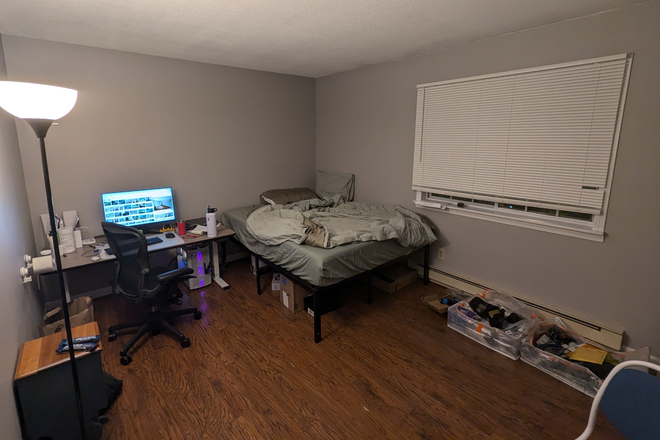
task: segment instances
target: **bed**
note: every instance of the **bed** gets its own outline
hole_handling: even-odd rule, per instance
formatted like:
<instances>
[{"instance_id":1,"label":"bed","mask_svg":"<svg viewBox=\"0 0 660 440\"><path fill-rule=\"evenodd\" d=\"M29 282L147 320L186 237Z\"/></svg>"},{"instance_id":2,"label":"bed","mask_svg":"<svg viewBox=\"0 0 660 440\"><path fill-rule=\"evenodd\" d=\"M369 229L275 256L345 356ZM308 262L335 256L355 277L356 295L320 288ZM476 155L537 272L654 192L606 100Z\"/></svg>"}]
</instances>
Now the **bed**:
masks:
<instances>
[{"instance_id":1,"label":"bed","mask_svg":"<svg viewBox=\"0 0 660 440\"><path fill-rule=\"evenodd\" d=\"M233 209L223 212L220 217L220 222L236 232L234 239L244 246L256 259L266 265L262 267L257 263L257 294L262 295L260 275L273 271L282 274L301 286L313 296L311 311L314 318L314 342L321 342L321 316L327 312L326 301L330 295L336 294L338 289L361 274L366 274L368 279L367 301L371 303L371 273L387 266L406 259L414 252L424 249L424 285L429 283L429 252L430 242L421 246L403 246L392 239L377 241L366 241L342 245L329 248L318 247L287 241L274 245L266 244L256 238L248 227L248 217L264 205L252 205Z\"/></svg>"}]
</instances>

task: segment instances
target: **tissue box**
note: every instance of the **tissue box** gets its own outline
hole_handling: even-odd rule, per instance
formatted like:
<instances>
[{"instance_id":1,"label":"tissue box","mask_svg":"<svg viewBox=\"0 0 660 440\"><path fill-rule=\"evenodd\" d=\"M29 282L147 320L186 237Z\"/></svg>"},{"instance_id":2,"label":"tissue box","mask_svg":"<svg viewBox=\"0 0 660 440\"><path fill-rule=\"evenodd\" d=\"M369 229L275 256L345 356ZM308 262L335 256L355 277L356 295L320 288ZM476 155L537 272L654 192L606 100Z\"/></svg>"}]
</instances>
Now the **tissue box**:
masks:
<instances>
[{"instance_id":1,"label":"tissue box","mask_svg":"<svg viewBox=\"0 0 660 440\"><path fill-rule=\"evenodd\" d=\"M272 277L271 288L272 291L277 291L281 290L281 274L277 273L274 273Z\"/></svg>"}]
</instances>

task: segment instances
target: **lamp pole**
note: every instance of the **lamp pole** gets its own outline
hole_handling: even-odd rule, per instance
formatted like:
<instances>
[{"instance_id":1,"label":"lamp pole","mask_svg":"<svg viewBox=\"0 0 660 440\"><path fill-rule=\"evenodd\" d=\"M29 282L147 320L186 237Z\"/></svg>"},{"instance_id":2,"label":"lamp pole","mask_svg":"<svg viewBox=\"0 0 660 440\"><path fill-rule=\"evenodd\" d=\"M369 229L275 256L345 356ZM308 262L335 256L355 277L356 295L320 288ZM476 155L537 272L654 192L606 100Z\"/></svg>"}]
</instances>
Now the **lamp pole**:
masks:
<instances>
[{"instance_id":1,"label":"lamp pole","mask_svg":"<svg viewBox=\"0 0 660 440\"><path fill-rule=\"evenodd\" d=\"M78 417L82 439L86 440L85 424L78 373L75 356L70 319L67 303L66 293L57 233L57 229L54 212L45 142L46 133L52 124L52 120L36 119L24 119L31 126L40 142L41 157L48 210L49 215L51 232L53 237L53 251L55 258L58 278L67 339L69 349L69 353Z\"/></svg>"},{"instance_id":2,"label":"lamp pole","mask_svg":"<svg viewBox=\"0 0 660 440\"><path fill-rule=\"evenodd\" d=\"M85 420L83 411L79 380L74 349L70 319L67 303L66 292L56 226L45 144L45 137L53 122L68 114L75 105L78 94L76 90L53 86L9 81L0 81L0 107L16 117L25 120L35 133L40 143L43 172L51 232L53 239L53 251L55 258L67 339L69 347L69 353L78 418L80 426L81 439L86 440Z\"/></svg>"}]
</instances>

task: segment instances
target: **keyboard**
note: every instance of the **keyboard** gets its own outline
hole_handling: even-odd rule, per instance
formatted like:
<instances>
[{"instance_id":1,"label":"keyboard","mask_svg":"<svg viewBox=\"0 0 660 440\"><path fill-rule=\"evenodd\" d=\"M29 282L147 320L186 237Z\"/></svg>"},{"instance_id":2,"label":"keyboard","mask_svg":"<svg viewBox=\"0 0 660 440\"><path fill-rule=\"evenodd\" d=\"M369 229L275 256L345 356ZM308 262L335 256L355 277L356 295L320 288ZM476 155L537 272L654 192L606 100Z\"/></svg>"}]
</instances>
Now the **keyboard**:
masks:
<instances>
[{"instance_id":1,"label":"keyboard","mask_svg":"<svg viewBox=\"0 0 660 440\"><path fill-rule=\"evenodd\" d=\"M152 245L163 242L163 241L160 237L154 236L156 237L151 237L146 239L147 245Z\"/></svg>"}]
</instances>

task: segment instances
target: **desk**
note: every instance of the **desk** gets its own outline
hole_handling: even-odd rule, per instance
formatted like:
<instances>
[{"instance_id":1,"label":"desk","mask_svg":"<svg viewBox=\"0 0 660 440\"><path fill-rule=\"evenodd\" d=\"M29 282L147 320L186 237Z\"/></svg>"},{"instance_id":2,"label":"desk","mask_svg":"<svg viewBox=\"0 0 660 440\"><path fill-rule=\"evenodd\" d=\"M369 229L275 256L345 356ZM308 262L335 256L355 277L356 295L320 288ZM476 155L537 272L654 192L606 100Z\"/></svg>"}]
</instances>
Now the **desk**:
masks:
<instances>
[{"instance_id":1,"label":"desk","mask_svg":"<svg viewBox=\"0 0 660 440\"><path fill-rule=\"evenodd\" d=\"M220 264L219 253L222 259L223 264L226 260L224 243L235 235L234 231L219 224L218 235L210 239L207 235L201 235L194 238L183 238L174 233L177 238L173 239L164 238L164 234L157 234L164 242L148 246L148 251L151 253L211 241L212 243L211 249L214 281L221 286L228 286L220 276ZM93 249L89 245L85 245L81 248L77 248L75 252L69 253L61 259L64 277L67 300L70 300L67 275L67 271L110 261L115 261L114 257L110 259L93 261L92 257L100 254L92 254ZM101 243L105 243L105 237L97 238L97 245ZM47 275L56 271L42 273L41 275ZM188 221L194 223L202 218ZM217 246L219 243L221 247L219 252Z\"/></svg>"},{"instance_id":2,"label":"desk","mask_svg":"<svg viewBox=\"0 0 660 440\"><path fill-rule=\"evenodd\" d=\"M55 351L62 339L67 339L65 330L54 334L27 342L22 345L19 354L14 379L14 384L20 423L26 438L35 440L45 438L68 440L80 438L76 403L71 370L69 353L65 352L58 355ZM99 410L108 406L101 360L101 341L95 352L77 352L75 356L80 382L83 411L88 439L101 439L102 429L98 419ZM71 328L73 338L100 334L98 324L94 322Z\"/></svg>"}]
</instances>

